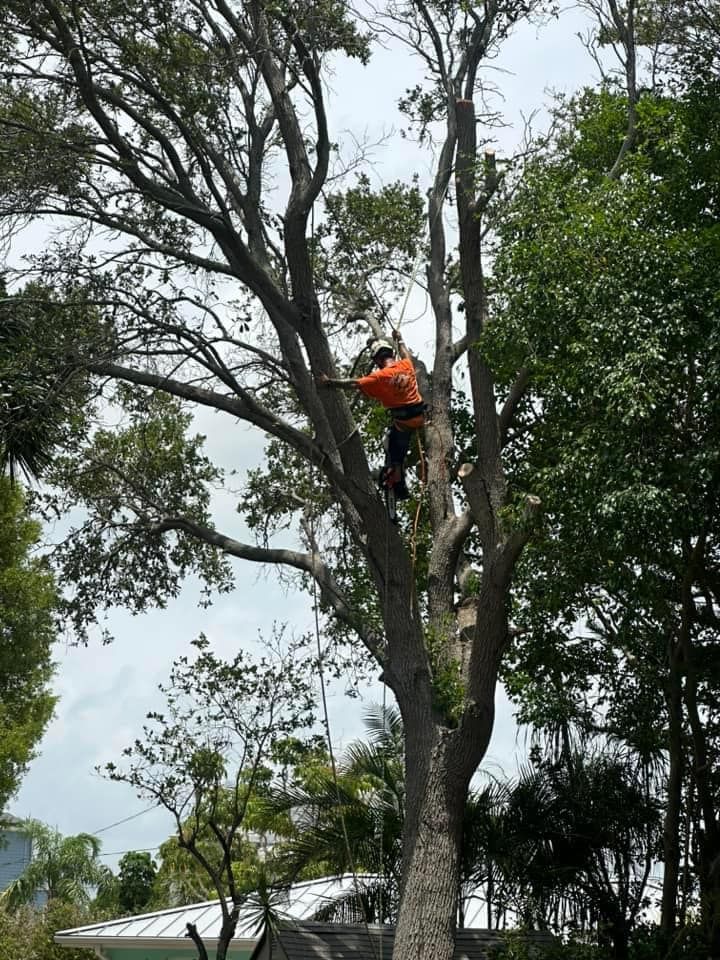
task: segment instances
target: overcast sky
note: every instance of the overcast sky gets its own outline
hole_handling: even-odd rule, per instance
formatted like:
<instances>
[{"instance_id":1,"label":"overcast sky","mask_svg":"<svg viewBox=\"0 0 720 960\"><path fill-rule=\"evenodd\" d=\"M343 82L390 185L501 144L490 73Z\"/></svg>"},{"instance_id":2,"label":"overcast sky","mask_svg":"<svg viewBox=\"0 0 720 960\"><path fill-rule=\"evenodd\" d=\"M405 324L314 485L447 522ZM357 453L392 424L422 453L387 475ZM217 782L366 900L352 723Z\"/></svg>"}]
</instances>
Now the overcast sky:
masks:
<instances>
[{"instance_id":1,"label":"overcast sky","mask_svg":"<svg viewBox=\"0 0 720 960\"><path fill-rule=\"evenodd\" d=\"M37 818L57 827L65 834L100 831L108 863L115 864L122 850L156 848L173 830L168 816L156 810L134 817L147 806L123 785L106 782L95 773L95 766L116 758L140 731L146 713L161 706L157 686L167 678L171 663L202 630L218 653L230 655L241 645L253 643L259 632L268 633L274 622L289 622L299 634L313 626L309 597L284 590L270 574L266 576L256 567L236 561L237 590L208 609L198 608L198 583L188 582L179 598L165 609L134 618L121 611L113 612L108 624L117 641L105 648L96 643L86 648L58 647L55 689L60 699L55 717L10 812ZM550 90L570 92L595 79L595 68L576 35L588 25L582 13L573 7L541 29L525 26L507 43L500 59L493 65L492 78L502 88L510 127L498 134L498 152L513 152L522 132L522 116L547 105ZM376 51L368 69L354 63L343 65L332 79L329 92L331 137L340 141L348 130L373 142L403 123L394 105L413 80L410 66L397 49ZM259 461L263 439L240 424L228 430L228 419L205 412L198 419L198 428L208 436L208 450L222 462L239 470L238 486L246 469ZM408 140L395 136L374 151L374 177L385 182L417 173L426 178L430 169L427 155ZM339 748L362 733L362 707L381 698L379 686L367 688L360 700L348 700L337 683L330 691L332 737ZM504 695L499 690L496 728L484 766L510 774L515 770L515 750L523 746ZM233 499L226 495L215 502L216 525L223 532L243 537ZM429 328L419 321L404 331L412 348L422 355L430 339ZM135 818L106 830L102 829L128 817ZM541 130L545 117L539 116L535 127Z\"/></svg>"}]
</instances>

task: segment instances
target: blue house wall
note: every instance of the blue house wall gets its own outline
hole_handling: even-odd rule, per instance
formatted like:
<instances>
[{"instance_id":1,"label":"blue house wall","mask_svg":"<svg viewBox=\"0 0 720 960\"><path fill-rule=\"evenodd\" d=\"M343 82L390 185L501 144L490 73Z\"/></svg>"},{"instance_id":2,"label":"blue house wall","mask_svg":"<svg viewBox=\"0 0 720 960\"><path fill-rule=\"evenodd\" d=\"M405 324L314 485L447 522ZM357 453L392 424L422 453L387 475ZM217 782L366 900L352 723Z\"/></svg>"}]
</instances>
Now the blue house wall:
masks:
<instances>
[{"instance_id":1,"label":"blue house wall","mask_svg":"<svg viewBox=\"0 0 720 960\"><path fill-rule=\"evenodd\" d=\"M19 831L11 829L0 829L0 892L3 890L23 872L30 861L31 855L31 843L29 838Z\"/></svg>"}]
</instances>

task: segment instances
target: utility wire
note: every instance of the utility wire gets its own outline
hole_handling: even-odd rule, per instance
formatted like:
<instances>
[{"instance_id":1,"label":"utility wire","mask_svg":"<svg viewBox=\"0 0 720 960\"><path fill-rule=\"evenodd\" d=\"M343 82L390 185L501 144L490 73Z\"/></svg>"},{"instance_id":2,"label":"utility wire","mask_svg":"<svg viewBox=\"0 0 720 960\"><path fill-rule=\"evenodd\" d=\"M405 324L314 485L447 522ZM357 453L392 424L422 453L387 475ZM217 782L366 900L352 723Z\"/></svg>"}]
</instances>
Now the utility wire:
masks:
<instances>
[{"instance_id":1,"label":"utility wire","mask_svg":"<svg viewBox=\"0 0 720 960\"><path fill-rule=\"evenodd\" d=\"M154 809L157 809L157 805L152 805L129 816L93 831L89 832L92 837L105 832L115 827L138 818ZM99 856L104 857L124 854L130 852L140 852L158 850L159 846L148 848L132 848L128 850L100 853ZM12 866L28 862L27 858L10 861L0 862L0 867Z\"/></svg>"},{"instance_id":2,"label":"utility wire","mask_svg":"<svg viewBox=\"0 0 720 960\"><path fill-rule=\"evenodd\" d=\"M113 828L117 826L133 820L157 808L157 804L154 804L146 808L122 819L93 831L91 831L92 835L97 835Z\"/></svg>"}]
</instances>

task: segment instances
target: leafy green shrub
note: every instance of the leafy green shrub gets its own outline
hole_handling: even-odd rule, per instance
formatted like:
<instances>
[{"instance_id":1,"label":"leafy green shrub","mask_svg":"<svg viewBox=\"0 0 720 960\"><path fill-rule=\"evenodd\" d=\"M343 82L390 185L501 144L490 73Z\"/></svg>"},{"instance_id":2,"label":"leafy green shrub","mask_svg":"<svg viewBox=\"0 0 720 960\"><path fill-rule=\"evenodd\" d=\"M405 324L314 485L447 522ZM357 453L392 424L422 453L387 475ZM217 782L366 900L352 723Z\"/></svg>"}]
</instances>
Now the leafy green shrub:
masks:
<instances>
[{"instance_id":1,"label":"leafy green shrub","mask_svg":"<svg viewBox=\"0 0 720 960\"><path fill-rule=\"evenodd\" d=\"M12 912L0 909L0 960L98 960L92 950L70 950L54 942L53 937L57 931L74 927L91 921L87 911L71 904L56 900L50 901L42 911L29 907L22 907Z\"/></svg>"},{"instance_id":2,"label":"leafy green shrub","mask_svg":"<svg viewBox=\"0 0 720 960\"><path fill-rule=\"evenodd\" d=\"M573 939L568 942L563 943L558 940L547 946L534 943L530 940L527 933L521 930L513 930L504 934L504 944L491 952L492 960L610 960L609 955L599 947Z\"/></svg>"}]
</instances>

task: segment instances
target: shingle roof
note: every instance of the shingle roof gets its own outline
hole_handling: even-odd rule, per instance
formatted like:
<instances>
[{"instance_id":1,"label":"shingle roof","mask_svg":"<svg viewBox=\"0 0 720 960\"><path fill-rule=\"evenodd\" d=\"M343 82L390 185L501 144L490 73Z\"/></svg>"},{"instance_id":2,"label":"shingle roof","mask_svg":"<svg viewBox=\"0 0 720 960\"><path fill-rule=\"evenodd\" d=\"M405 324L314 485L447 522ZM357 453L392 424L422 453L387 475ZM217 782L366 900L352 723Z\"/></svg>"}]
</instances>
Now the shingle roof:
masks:
<instances>
[{"instance_id":1,"label":"shingle roof","mask_svg":"<svg viewBox=\"0 0 720 960\"><path fill-rule=\"evenodd\" d=\"M280 948L285 960L391 960L394 937L394 926L328 924L305 921L289 921L281 924L273 934L273 956L277 956L276 947ZM462 929L457 932L454 960L488 960L491 949L503 943L503 934L499 931L483 929ZM260 960L266 956L267 932L252 954L251 960ZM531 933L527 939L538 945L552 943L552 937L545 934Z\"/></svg>"},{"instance_id":2,"label":"shingle roof","mask_svg":"<svg viewBox=\"0 0 720 960\"><path fill-rule=\"evenodd\" d=\"M121 946L146 946L150 940L157 947L190 944L187 932L187 923L193 923L207 944L216 941L221 927L221 913L219 901L215 900L59 931L54 938L60 944L73 947L110 945ZM311 918L330 901L350 892L354 883L351 874L337 878L324 878L295 885L287 890L273 895L273 908L277 914L299 919ZM259 935L258 927L259 905L251 896L241 912L234 940L253 946ZM358 877L358 881L372 878Z\"/></svg>"}]
</instances>

